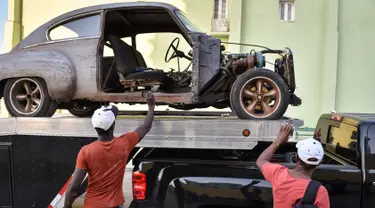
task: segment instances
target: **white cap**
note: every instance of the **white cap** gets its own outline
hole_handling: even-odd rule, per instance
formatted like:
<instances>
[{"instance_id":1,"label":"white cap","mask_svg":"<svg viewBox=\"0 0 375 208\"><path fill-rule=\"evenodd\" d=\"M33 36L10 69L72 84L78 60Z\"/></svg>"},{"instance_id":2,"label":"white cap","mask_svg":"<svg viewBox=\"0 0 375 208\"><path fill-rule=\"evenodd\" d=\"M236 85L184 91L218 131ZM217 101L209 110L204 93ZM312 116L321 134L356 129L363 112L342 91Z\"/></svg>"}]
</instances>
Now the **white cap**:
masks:
<instances>
[{"instance_id":1,"label":"white cap","mask_svg":"<svg viewBox=\"0 0 375 208\"><path fill-rule=\"evenodd\" d=\"M95 111L92 117L92 124L94 128L98 128L102 129L106 131L107 130L111 127L115 120L117 116L118 112L118 108L115 106L110 105L108 106L103 106Z\"/></svg>"},{"instance_id":2,"label":"white cap","mask_svg":"<svg viewBox=\"0 0 375 208\"><path fill-rule=\"evenodd\" d=\"M299 159L300 159L307 164L312 165L319 165L322 160L324 156L324 150L321 143L313 138L309 138L300 141L296 143L297 152Z\"/></svg>"}]
</instances>

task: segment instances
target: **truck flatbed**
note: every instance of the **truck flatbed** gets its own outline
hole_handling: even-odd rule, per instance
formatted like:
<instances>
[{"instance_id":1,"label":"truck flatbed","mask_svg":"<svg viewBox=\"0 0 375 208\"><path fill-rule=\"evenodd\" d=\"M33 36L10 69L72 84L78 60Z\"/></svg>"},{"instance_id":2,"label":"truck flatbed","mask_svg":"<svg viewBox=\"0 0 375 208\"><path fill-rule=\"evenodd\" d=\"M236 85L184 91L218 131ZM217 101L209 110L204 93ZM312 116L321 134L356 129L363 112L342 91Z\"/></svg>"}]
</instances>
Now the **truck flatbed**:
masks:
<instances>
[{"instance_id":1,"label":"truck flatbed","mask_svg":"<svg viewBox=\"0 0 375 208\"><path fill-rule=\"evenodd\" d=\"M187 148L194 149L198 148L211 149L252 149L260 141L271 141L277 138L280 126L286 123L290 123L296 128L300 127L304 124L302 120L290 118L285 118L278 120L241 120L229 112L190 112L176 111L176 113L165 111L156 112L152 129L146 136L137 146L142 147L177 148ZM91 118L63 117L45 118L19 117L17 118L8 118L0 119L0 135L34 135L49 136L72 137L96 137L97 135L91 124ZM145 112L121 112L116 122L115 135L125 132L131 131L143 124ZM242 135L245 128L251 133L247 136Z\"/></svg>"}]
</instances>

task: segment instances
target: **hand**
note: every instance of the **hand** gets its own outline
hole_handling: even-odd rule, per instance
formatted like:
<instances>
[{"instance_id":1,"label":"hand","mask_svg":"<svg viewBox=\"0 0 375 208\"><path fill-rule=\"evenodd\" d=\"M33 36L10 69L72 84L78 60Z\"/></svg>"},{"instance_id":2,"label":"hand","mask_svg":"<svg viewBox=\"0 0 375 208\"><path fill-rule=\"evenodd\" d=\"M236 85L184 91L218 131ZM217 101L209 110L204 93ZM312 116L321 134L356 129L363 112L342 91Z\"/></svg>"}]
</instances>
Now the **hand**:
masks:
<instances>
[{"instance_id":1,"label":"hand","mask_svg":"<svg viewBox=\"0 0 375 208\"><path fill-rule=\"evenodd\" d=\"M146 96L147 103L149 107L155 107L155 100L154 96L152 92L148 92Z\"/></svg>"},{"instance_id":2,"label":"hand","mask_svg":"<svg viewBox=\"0 0 375 208\"><path fill-rule=\"evenodd\" d=\"M277 141L279 144L280 145L286 143L289 139L290 134L293 128L293 125L290 124L286 124L281 126Z\"/></svg>"}]
</instances>

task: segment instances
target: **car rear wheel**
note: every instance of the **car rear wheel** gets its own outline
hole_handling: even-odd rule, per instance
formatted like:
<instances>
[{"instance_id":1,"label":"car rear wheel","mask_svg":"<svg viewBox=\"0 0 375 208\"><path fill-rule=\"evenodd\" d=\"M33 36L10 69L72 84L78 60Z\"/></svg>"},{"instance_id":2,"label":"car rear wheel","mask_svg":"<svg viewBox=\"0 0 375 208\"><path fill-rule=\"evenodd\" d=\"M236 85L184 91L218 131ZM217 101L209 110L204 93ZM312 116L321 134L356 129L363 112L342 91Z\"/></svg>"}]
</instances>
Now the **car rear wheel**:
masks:
<instances>
[{"instance_id":1,"label":"car rear wheel","mask_svg":"<svg viewBox=\"0 0 375 208\"><path fill-rule=\"evenodd\" d=\"M8 80L4 88L4 100L8 111L11 116L16 117L43 117L47 116L48 111L50 107L51 99L49 96L47 87L43 79L37 78L17 78L15 79Z\"/></svg>"},{"instance_id":2,"label":"car rear wheel","mask_svg":"<svg viewBox=\"0 0 375 208\"><path fill-rule=\"evenodd\" d=\"M230 94L230 99L232 110L240 119L249 119L272 120L280 119L286 111L290 102L290 97L288 87L287 85L281 76L270 70L264 69L253 69L241 74L236 80L232 86Z\"/></svg>"},{"instance_id":3,"label":"car rear wheel","mask_svg":"<svg viewBox=\"0 0 375 208\"><path fill-rule=\"evenodd\" d=\"M46 117L52 117L55 113L58 107L58 103L56 101L52 100L51 101L50 106L46 114Z\"/></svg>"}]
</instances>

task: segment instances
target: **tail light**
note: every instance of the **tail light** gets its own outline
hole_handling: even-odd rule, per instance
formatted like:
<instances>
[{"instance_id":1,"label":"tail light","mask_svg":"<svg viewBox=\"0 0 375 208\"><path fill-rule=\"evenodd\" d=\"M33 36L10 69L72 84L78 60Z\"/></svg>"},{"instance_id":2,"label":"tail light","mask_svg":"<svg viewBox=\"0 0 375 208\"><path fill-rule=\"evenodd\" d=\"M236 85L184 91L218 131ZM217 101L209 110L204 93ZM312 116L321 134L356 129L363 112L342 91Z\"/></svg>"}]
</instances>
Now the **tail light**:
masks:
<instances>
[{"instance_id":1,"label":"tail light","mask_svg":"<svg viewBox=\"0 0 375 208\"><path fill-rule=\"evenodd\" d=\"M132 179L132 184L133 198L136 200L144 200L146 197L146 176L144 173L138 172L133 172Z\"/></svg>"},{"instance_id":2,"label":"tail light","mask_svg":"<svg viewBox=\"0 0 375 208\"><path fill-rule=\"evenodd\" d=\"M338 121L342 121L343 117L343 116L332 115L330 118L332 120Z\"/></svg>"}]
</instances>

